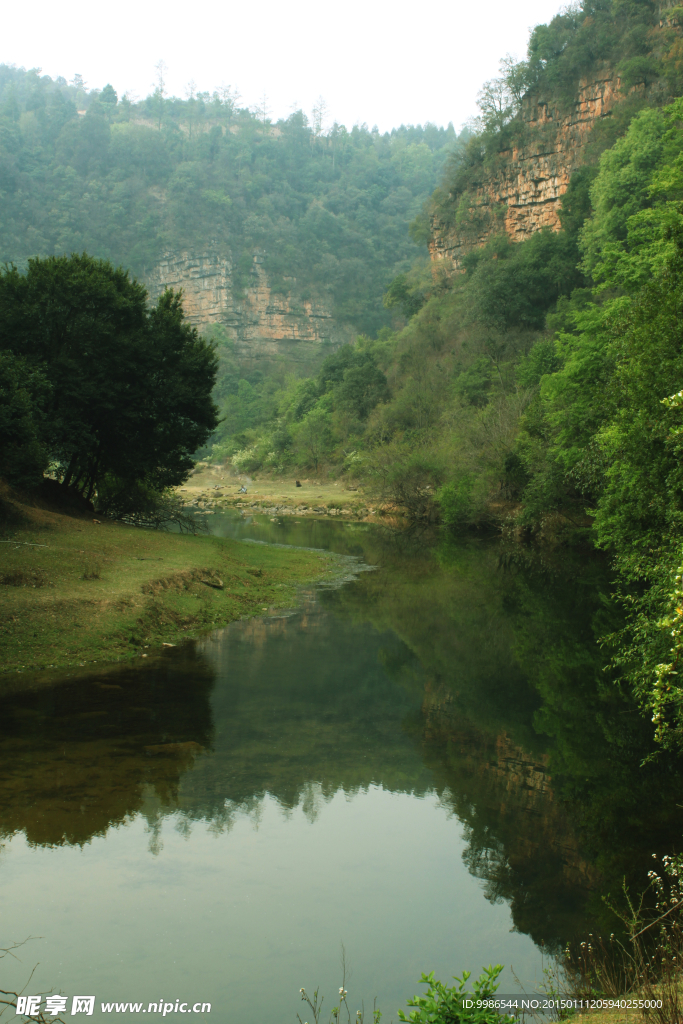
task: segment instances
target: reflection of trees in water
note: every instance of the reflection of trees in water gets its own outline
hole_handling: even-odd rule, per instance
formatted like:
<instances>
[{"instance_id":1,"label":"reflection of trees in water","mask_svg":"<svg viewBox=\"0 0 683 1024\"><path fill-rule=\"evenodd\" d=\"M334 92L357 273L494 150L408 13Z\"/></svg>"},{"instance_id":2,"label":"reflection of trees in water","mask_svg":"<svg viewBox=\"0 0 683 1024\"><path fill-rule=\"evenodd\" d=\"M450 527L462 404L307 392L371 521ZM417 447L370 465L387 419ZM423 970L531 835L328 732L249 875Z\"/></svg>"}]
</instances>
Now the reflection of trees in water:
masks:
<instances>
[{"instance_id":1,"label":"reflection of trees in water","mask_svg":"<svg viewBox=\"0 0 683 1024\"><path fill-rule=\"evenodd\" d=\"M247 817L256 829L261 823L266 797L275 797L285 819L291 819L295 810L300 808L309 823L314 824L322 814L325 804L329 803L341 789L349 799L368 787L357 787L354 791L350 791L341 786L323 788L319 782L303 782L294 799L287 803L283 802L282 797L267 790L262 790L243 800L225 799L222 806L211 806L207 811L207 807L187 806L184 800L180 802L183 807L181 820L189 831L191 822L200 820L208 823L208 829L211 834L217 835L229 832L237 821Z\"/></svg>"},{"instance_id":2,"label":"reflection of trees in water","mask_svg":"<svg viewBox=\"0 0 683 1024\"><path fill-rule=\"evenodd\" d=\"M188 650L148 665L6 698L1 707L0 773L4 781L0 791L0 835L7 836L23 830L29 843L45 845L83 844L115 824L124 822L139 812L152 792L160 806L171 808L176 805L180 777L212 743L212 718L208 699L214 677L206 662Z\"/></svg>"},{"instance_id":3,"label":"reflection of trees in water","mask_svg":"<svg viewBox=\"0 0 683 1024\"><path fill-rule=\"evenodd\" d=\"M615 894L626 876L636 888L645 889L652 852L670 852L678 845L683 828L680 798L683 762L663 751L649 761L654 751L652 727L608 670L609 652L597 642L619 625L619 611L612 601L610 578L598 563L579 563L554 576L543 566L537 572L532 565L517 571L511 612L515 620L515 653L542 701L533 725L545 737L554 788L575 819L585 856L593 862L603 878L601 889L610 888ZM594 905L592 912L608 926L604 908Z\"/></svg>"},{"instance_id":4,"label":"reflection of trees in water","mask_svg":"<svg viewBox=\"0 0 683 1024\"><path fill-rule=\"evenodd\" d=\"M158 849L162 820L171 813L184 830L201 819L215 831L227 831L238 816L259 816L264 795L271 794L286 813L300 806L312 822L340 788L351 796L376 783L392 790L422 795L430 789L430 777L400 726L409 707L419 706L419 689L409 695L386 676L380 654L400 661L402 645L394 636L379 637L371 627L359 636L354 624L342 625L313 605L296 616L235 623L221 639L119 672L6 699L0 714L4 732L0 753L5 783L0 791L0 835L24 831L32 844L82 843L139 813L146 818L152 849Z\"/></svg>"},{"instance_id":5,"label":"reflection of trees in water","mask_svg":"<svg viewBox=\"0 0 683 1024\"><path fill-rule=\"evenodd\" d=\"M312 823L339 789L352 796L373 785L420 796L436 789L445 810L462 820L467 842L465 861L490 900L509 902L515 927L545 945L554 946L591 926L612 928L600 899L605 888L617 889L624 874L638 882L653 851L667 852L681 833L680 766L668 754L641 769L640 763L651 750L648 727L603 670L606 655L595 642L615 616L600 564L540 563L517 549L503 560L499 545L472 540L425 548L424 537L363 528L346 532L348 550L383 568L340 590L327 592L293 616L238 623L195 648L114 674L6 700L2 710L0 836L23 830L32 844L82 843L139 813L146 818L152 850L159 848L162 821L172 813L181 832L200 820L216 832L228 831L239 816L259 817L266 793L277 799L285 816L300 808Z\"/></svg>"},{"instance_id":6,"label":"reflection of trees in water","mask_svg":"<svg viewBox=\"0 0 683 1024\"><path fill-rule=\"evenodd\" d=\"M400 724L410 711L420 707L421 685L411 690L396 685L385 670L384 659L415 663L415 659L393 633L380 633L373 628L333 616L316 606L306 608L299 616L231 627L229 641L208 651L223 682L214 695L213 706L216 738L212 755L182 780L181 805L191 815L226 821L224 808L241 808L256 795L271 794L286 811L300 806L312 816L341 789L351 796L375 784L392 791L424 795L432 781L412 743L407 740Z\"/></svg>"},{"instance_id":7,"label":"reflection of trees in water","mask_svg":"<svg viewBox=\"0 0 683 1024\"><path fill-rule=\"evenodd\" d=\"M462 857L471 873L482 880L484 895L492 902L509 904L515 929L531 936L539 945L557 949L566 938L583 929L588 904L599 878L582 851L571 822L561 804L555 799L547 766L547 758L528 753L503 734L488 736L460 719L453 719L447 710L442 714L433 704L425 715L429 734L422 744L423 758L433 770L443 805L461 820L467 845Z\"/></svg>"},{"instance_id":8,"label":"reflection of trees in water","mask_svg":"<svg viewBox=\"0 0 683 1024\"><path fill-rule=\"evenodd\" d=\"M680 803L681 764L667 754L641 767L652 750L651 728L604 668L610 657L597 641L619 623L606 564L601 558L563 551L540 554L521 547L446 538L426 552L413 535L390 538L386 532L376 540L375 559L392 570L362 578L356 586L333 596L335 608L352 617L365 616L380 628L395 630L416 658L425 690L421 714L407 722L440 789L466 827L468 867L485 882L486 897L511 904L515 926L545 944L558 944L588 927L616 927L600 898L605 889L618 890L624 877L643 889L652 851L671 851L683 831ZM398 682L405 677L405 663L396 667L387 659L386 668Z\"/></svg>"}]
</instances>

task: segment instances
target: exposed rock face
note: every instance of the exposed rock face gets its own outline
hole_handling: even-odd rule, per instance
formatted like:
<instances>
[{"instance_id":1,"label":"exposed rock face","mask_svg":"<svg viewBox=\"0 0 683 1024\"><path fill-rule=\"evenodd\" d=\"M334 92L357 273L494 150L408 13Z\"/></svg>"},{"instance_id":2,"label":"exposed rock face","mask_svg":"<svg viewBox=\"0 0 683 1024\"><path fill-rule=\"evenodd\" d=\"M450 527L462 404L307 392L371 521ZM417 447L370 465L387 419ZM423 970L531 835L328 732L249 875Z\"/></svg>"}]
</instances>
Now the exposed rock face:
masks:
<instances>
[{"instance_id":1,"label":"exposed rock face","mask_svg":"<svg viewBox=\"0 0 683 1024\"><path fill-rule=\"evenodd\" d=\"M234 341L238 355L249 358L270 358L280 355L299 361L314 358L352 339L354 332L349 326L338 324L323 303L312 301L297 301L294 295L295 282L292 278L292 289L286 296L272 292L263 264L263 254L254 254L249 285L243 292L234 288L234 271L231 254L208 249L202 252L182 252L165 254L148 277L146 283L152 298L156 299L166 287L183 290L183 305L189 321L200 330L214 324L223 324Z\"/></svg>"},{"instance_id":2,"label":"exposed rock face","mask_svg":"<svg viewBox=\"0 0 683 1024\"><path fill-rule=\"evenodd\" d=\"M569 112L562 112L538 96L526 97L520 112L524 127L522 146L500 153L494 170L482 170L481 178L459 202L456 227L450 227L433 220L430 250L432 260L448 260L455 270L459 269L464 255L476 248L484 245L491 236L505 233L513 242L523 241L545 226L555 231L560 229L559 213L561 197L567 189L572 173L585 163L585 150L591 130L624 98L619 75L608 67L588 80L582 81L574 104ZM645 85L632 87L630 93L644 92Z\"/></svg>"},{"instance_id":3,"label":"exposed rock face","mask_svg":"<svg viewBox=\"0 0 683 1024\"><path fill-rule=\"evenodd\" d=\"M230 257L222 257L214 252L205 251L201 253L182 252L178 253L166 253L155 267L146 283L152 298L156 300L166 287L183 290L183 305L186 315L193 325L200 329L209 325L222 322L225 312L232 308L232 291L231 287L232 265Z\"/></svg>"}]
</instances>

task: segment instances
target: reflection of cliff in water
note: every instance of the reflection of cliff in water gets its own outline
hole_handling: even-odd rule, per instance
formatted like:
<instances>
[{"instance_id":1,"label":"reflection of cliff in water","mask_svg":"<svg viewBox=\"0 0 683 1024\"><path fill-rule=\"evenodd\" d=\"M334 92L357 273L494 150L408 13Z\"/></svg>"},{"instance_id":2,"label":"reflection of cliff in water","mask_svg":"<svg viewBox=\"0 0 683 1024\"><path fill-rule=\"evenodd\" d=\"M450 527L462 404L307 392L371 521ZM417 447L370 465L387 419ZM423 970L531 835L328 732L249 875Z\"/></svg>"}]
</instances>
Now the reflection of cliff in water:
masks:
<instances>
[{"instance_id":1,"label":"reflection of cliff in water","mask_svg":"<svg viewBox=\"0 0 683 1024\"><path fill-rule=\"evenodd\" d=\"M654 749L651 726L609 671L610 652L598 640L620 627L619 611L611 598L612 585L605 561L561 551L553 558L519 548L442 538L428 548L405 537L387 540L380 562L393 568L391 574L370 574L332 598L339 609L355 617L359 610L379 627L394 629L414 655L427 681L422 711L412 726L438 789L447 788L454 811L468 829L470 868L485 880L487 896L510 903L516 928L551 946L588 930L615 930L618 924L601 899L607 891L617 896L625 879L636 892L646 888L652 852L675 852L683 832L681 758Z\"/></svg>"},{"instance_id":2,"label":"reflection of cliff in water","mask_svg":"<svg viewBox=\"0 0 683 1024\"><path fill-rule=\"evenodd\" d=\"M427 691L423 707L423 758L433 771L437 788L442 791L442 802L464 823L467 848L464 857L470 872L483 880L485 897L492 902L508 902L516 930L530 935L538 944L553 949L585 928L588 905L603 881L583 849L574 822L554 792L547 754L529 753L502 732L489 736L453 714L453 701L447 695Z\"/></svg>"},{"instance_id":3,"label":"reflection of cliff in water","mask_svg":"<svg viewBox=\"0 0 683 1024\"><path fill-rule=\"evenodd\" d=\"M605 659L596 643L607 603L599 580L571 581L547 573L501 570L497 546L478 543L429 547L388 536L352 531L356 553L385 568L308 602L295 614L236 623L202 643L110 674L4 699L0 707L1 741L0 837L23 831L32 844L82 843L141 813L149 822L153 850L161 818L172 813L183 830L200 820L227 831L237 814L256 814L266 793L278 800L284 812L301 805L312 822L335 793L357 794L372 785L420 797L432 792L465 825L467 867L482 880L487 899L509 903L516 928L550 947L607 922L601 895L627 875L637 883L653 850L666 853L683 829L677 796L681 769L673 759L660 759L642 770L638 765L651 749L648 727L602 671Z\"/></svg>"}]
</instances>

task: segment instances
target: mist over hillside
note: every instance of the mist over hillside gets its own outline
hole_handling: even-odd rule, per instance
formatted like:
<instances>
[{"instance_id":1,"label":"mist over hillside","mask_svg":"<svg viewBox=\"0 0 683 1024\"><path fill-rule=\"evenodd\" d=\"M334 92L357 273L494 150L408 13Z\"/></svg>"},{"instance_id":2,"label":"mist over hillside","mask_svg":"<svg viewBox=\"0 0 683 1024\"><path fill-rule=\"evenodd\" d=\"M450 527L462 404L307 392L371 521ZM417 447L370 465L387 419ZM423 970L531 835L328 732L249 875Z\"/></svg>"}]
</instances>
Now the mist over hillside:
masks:
<instances>
[{"instance_id":1,"label":"mist over hillside","mask_svg":"<svg viewBox=\"0 0 683 1024\"><path fill-rule=\"evenodd\" d=\"M255 250L262 253L270 286L277 294L294 290L299 300L318 299L327 303L334 318L370 334L391 321L380 299L393 276L409 268L419 251L407 228L439 182L446 158L458 141L453 126L402 126L384 134L364 126L325 125L322 105L309 118L300 110L272 125L264 113L239 107L231 90L196 94L185 100L165 97L161 88L138 104L117 96L113 87L88 92L82 85L3 65L0 70L0 259L24 266L28 257L84 251L124 266L146 280L162 254L210 247L230 254L238 290L247 286Z\"/></svg>"}]
</instances>

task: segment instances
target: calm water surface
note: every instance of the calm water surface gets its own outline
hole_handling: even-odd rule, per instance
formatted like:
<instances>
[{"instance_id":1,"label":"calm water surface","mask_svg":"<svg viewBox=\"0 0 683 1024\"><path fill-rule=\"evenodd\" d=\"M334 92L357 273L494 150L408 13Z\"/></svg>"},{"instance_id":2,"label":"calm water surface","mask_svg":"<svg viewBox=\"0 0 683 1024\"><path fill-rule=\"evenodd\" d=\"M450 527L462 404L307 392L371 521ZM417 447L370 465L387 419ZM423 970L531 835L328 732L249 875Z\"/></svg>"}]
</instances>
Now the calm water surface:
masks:
<instances>
[{"instance_id":1,"label":"calm water surface","mask_svg":"<svg viewBox=\"0 0 683 1024\"><path fill-rule=\"evenodd\" d=\"M683 830L679 762L660 759L642 771L637 766L649 751L648 727L610 684L596 638L616 623L608 579L601 564L551 563L493 543L399 534L363 524L212 517L213 532L246 539L327 548L375 567L339 588L307 592L295 613L235 623L204 641L124 669L0 699L0 946L32 936L15 961L2 960L2 988L19 987L38 963L27 992L94 994L101 1001L210 1001L215 1022L294 1023L300 987L321 988L331 1009L340 983L340 944L346 948L351 1011L377 998L389 1021L416 990L420 971L433 969L443 978L496 961L508 967L502 991L516 991L509 967L530 987L541 977L542 953L590 930L616 929L601 898L626 876L637 885L645 875L651 853L674 850Z\"/></svg>"}]
</instances>

